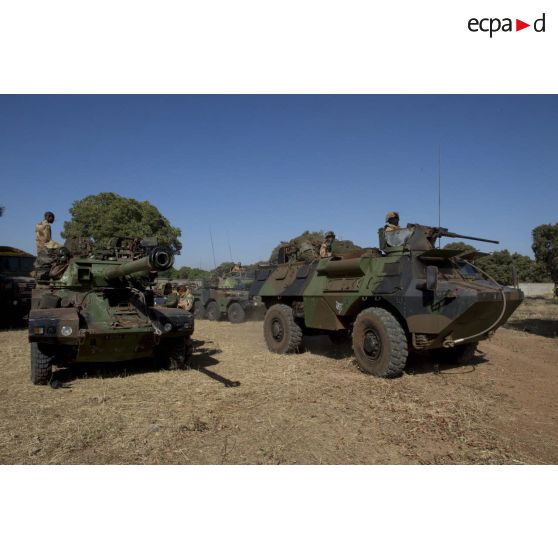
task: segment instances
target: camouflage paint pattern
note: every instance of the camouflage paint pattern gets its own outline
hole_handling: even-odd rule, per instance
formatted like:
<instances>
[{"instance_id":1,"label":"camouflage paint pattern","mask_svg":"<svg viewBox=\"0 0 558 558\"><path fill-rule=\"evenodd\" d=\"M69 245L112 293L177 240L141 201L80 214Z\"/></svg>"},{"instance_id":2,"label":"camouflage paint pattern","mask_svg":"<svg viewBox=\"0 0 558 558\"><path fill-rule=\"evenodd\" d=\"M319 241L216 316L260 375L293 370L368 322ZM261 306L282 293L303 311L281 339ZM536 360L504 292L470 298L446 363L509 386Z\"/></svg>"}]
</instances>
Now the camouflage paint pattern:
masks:
<instances>
[{"instance_id":1,"label":"camouflage paint pattern","mask_svg":"<svg viewBox=\"0 0 558 558\"><path fill-rule=\"evenodd\" d=\"M410 347L419 350L451 346L451 342L465 339L471 343L487 337L503 324L522 301L524 295L519 289L503 287L480 273L466 261L459 258L462 251L435 249L435 239L441 236L462 237L446 230L409 224L406 228L391 232L380 229L380 246L384 252L373 250L356 257L323 259L309 263L300 261L260 268L250 291L251 295L260 297L267 308L278 302L292 307L294 316L304 327L306 333L321 333L328 331L350 330L358 314L364 309L376 306L390 311L398 320L406 332ZM426 288L427 266L436 266L437 287L431 290Z\"/></svg>"},{"instance_id":2,"label":"camouflage paint pattern","mask_svg":"<svg viewBox=\"0 0 558 558\"><path fill-rule=\"evenodd\" d=\"M201 287L194 290L194 302L206 309L209 303L215 302L218 306L221 317L226 316L229 308L233 303L238 303L247 315L252 314L260 308L261 304L253 299L250 295L249 289L253 280L239 279L235 277L228 277L220 281L220 286L210 287Z\"/></svg>"}]
</instances>

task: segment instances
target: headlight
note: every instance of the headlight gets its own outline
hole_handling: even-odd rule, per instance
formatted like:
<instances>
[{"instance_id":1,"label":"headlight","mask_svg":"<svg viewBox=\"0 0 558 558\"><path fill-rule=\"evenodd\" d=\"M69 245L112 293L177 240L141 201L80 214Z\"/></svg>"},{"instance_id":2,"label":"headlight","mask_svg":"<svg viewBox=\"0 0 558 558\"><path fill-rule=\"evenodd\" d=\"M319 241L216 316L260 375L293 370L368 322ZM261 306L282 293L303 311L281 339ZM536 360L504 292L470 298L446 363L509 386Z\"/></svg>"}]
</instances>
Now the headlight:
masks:
<instances>
[{"instance_id":1,"label":"headlight","mask_svg":"<svg viewBox=\"0 0 558 558\"><path fill-rule=\"evenodd\" d=\"M73 330L71 326L66 325L61 327L61 334L66 337L71 335L73 332Z\"/></svg>"},{"instance_id":2,"label":"headlight","mask_svg":"<svg viewBox=\"0 0 558 558\"><path fill-rule=\"evenodd\" d=\"M171 331L173 327L171 323L169 322L168 322L163 326L163 330L167 333Z\"/></svg>"}]
</instances>

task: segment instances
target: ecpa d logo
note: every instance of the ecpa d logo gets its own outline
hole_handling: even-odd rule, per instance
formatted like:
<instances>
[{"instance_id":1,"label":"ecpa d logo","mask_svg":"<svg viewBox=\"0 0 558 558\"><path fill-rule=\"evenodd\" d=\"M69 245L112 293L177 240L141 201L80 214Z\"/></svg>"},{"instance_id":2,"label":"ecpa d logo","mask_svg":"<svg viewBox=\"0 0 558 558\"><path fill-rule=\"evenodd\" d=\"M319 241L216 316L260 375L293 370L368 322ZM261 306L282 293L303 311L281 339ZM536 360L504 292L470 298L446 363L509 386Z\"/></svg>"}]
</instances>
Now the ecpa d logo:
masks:
<instances>
[{"instance_id":1,"label":"ecpa d logo","mask_svg":"<svg viewBox=\"0 0 558 558\"><path fill-rule=\"evenodd\" d=\"M472 32L488 32L491 39L493 34L499 32L507 32L520 31L529 27L532 25L519 19L515 19L515 28L513 27L513 18L480 18L482 19L472 18L468 21L468 29ZM535 20L532 27L535 32L545 32L545 13L543 13L541 17Z\"/></svg>"}]
</instances>

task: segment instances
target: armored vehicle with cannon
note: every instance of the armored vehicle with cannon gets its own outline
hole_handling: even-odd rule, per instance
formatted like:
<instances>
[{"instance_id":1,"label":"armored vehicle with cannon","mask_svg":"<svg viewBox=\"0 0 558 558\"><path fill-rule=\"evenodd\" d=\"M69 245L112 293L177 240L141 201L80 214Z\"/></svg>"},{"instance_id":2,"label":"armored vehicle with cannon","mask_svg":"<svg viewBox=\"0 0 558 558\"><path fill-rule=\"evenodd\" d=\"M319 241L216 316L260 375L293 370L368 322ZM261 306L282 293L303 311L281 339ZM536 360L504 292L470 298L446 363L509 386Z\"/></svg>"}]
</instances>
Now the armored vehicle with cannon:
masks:
<instances>
[{"instance_id":1,"label":"armored vehicle with cannon","mask_svg":"<svg viewBox=\"0 0 558 558\"><path fill-rule=\"evenodd\" d=\"M265 340L270 351L278 353L300 352L304 335L328 334L333 341L350 339L357 364L362 371L380 377L395 377L402 374L410 351L430 351L445 359L461 363L471 359L479 341L490 336L503 324L522 301L524 295L519 289L501 286L473 264L476 253L461 250L436 248L436 240L442 237L460 238L497 243L491 240L451 233L444 228L410 224L403 228L389 232L379 229L380 247L312 261L298 261L296 252L286 247L279 253L279 264L259 268L250 293L260 298L267 308L263 326Z\"/></svg>"},{"instance_id":2,"label":"armored vehicle with cannon","mask_svg":"<svg viewBox=\"0 0 558 558\"><path fill-rule=\"evenodd\" d=\"M91 363L114 362L153 357L161 368L183 368L191 351L191 338L194 328L194 316L185 310L155 306L152 287L158 271L165 271L172 266L174 259L172 249L157 245L156 239L113 238L104 249L93 249L86 243L74 241L68 245L51 251L51 265L35 269L38 286L34 291L29 319L29 340L31 344L31 379L34 384L47 384L52 375L53 365L66 365L74 363Z\"/></svg>"}]
</instances>

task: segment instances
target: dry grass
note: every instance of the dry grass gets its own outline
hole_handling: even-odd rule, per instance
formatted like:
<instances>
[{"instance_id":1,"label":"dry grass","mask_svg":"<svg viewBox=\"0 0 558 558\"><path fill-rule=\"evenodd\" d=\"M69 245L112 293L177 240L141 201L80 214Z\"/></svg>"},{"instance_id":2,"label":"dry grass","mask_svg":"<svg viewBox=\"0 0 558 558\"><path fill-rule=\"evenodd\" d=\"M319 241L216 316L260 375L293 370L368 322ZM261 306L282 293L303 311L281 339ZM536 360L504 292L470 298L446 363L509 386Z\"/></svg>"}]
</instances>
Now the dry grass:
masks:
<instances>
[{"instance_id":1,"label":"dry grass","mask_svg":"<svg viewBox=\"0 0 558 558\"><path fill-rule=\"evenodd\" d=\"M530 423L525 426L525 443L517 441L517 426L509 421L523 412L510 394L499 389L498 378L506 373L495 365L499 355L479 356L473 365L439 370L427 359L410 359L405 377L389 382L359 374L347 349L334 347L325 337L309 340L307 353L285 356L269 353L264 345L260 321L237 325L199 321L195 337L197 344L190 371L154 371L149 365L81 369L65 371L60 378L69 385L66 389L32 386L29 380L29 352L25 330L0 332L1 371L0 408L0 463L447 463L478 463L555 462L558 455L556 437L543 448L531 445ZM505 335L527 336L520 332L504 331ZM540 428L539 422L533 421L533 429ZM544 418L554 411L543 410Z\"/></svg>"}]
</instances>

